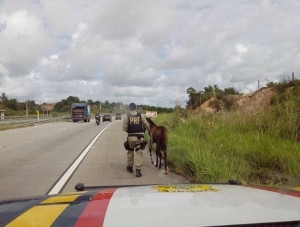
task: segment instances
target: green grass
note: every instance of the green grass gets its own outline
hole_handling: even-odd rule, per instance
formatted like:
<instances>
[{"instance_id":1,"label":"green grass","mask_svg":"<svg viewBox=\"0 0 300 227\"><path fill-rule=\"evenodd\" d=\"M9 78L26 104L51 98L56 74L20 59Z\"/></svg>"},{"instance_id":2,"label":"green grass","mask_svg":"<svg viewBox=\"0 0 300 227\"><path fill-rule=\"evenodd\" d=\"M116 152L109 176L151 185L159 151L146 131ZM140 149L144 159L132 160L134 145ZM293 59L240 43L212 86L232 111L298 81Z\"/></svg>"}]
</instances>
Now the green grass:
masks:
<instances>
[{"instance_id":1,"label":"green grass","mask_svg":"<svg viewBox=\"0 0 300 227\"><path fill-rule=\"evenodd\" d=\"M176 113L172 114L163 114L152 120L158 125L165 125L168 129L168 155L172 171L186 176L192 181L197 183L212 182L226 182L230 179L238 180L245 184L262 184L273 185L286 184L291 180L300 176L300 109L298 100L290 100L282 105L276 105L254 113L245 112L241 111L237 112L226 112L219 114L208 114L202 113L195 116L189 115L183 122L179 119L180 114ZM182 112L180 116L185 116Z\"/></svg>"},{"instance_id":2,"label":"green grass","mask_svg":"<svg viewBox=\"0 0 300 227\"><path fill-rule=\"evenodd\" d=\"M0 131L2 131L12 129L27 127L31 126L33 125L27 125L16 123L11 123L7 124L0 124Z\"/></svg>"}]
</instances>

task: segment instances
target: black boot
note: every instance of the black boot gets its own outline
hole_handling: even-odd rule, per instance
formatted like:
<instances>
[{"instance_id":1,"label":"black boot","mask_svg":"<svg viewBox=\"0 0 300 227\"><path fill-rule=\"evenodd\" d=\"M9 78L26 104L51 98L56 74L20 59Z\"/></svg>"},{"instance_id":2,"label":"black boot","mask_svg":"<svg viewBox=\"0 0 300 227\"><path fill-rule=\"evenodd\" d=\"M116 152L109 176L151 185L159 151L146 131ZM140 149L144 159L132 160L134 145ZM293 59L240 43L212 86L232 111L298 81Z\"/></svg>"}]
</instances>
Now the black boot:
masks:
<instances>
[{"instance_id":1,"label":"black boot","mask_svg":"<svg viewBox=\"0 0 300 227\"><path fill-rule=\"evenodd\" d=\"M136 177L141 177L142 176L141 171L142 170L138 169L136 171Z\"/></svg>"},{"instance_id":2,"label":"black boot","mask_svg":"<svg viewBox=\"0 0 300 227\"><path fill-rule=\"evenodd\" d=\"M131 166L127 166L126 170L127 169L130 173L133 173L133 167Z\"/></svg>"}]
</instances>

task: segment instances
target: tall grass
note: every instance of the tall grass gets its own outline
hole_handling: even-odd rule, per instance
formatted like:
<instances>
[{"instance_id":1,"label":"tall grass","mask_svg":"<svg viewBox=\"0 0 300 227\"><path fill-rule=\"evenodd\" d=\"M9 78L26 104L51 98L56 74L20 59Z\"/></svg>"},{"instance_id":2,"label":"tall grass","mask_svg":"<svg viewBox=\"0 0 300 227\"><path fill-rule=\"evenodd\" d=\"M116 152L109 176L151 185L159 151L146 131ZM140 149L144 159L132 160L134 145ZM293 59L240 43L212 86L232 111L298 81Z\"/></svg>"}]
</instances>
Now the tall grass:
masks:
<instances>
[{"instance_id":1,"label":"tall grass","mask_svg":"<svg viewBox=\"0 0 300 227\"><path fill-rule=\"evenodd\" d=\"M159 125L165 125L169 130L168 155L173 171L186 176L194 182L200 183L207 182L226 182L230 179L235 179L240 181L245 184L283 184L296 177L300 177L300 110L298 97L291 97L283 102L274 101L273 106L251 113L243 111L229 112L225 112L218 114L213 114L201 113L195 116L191 115L185 119L185 122L179 121L174 122L174 118L178 118L178 113L157 116L159 117L153 120Z\"/></svg>"}]
</instances>

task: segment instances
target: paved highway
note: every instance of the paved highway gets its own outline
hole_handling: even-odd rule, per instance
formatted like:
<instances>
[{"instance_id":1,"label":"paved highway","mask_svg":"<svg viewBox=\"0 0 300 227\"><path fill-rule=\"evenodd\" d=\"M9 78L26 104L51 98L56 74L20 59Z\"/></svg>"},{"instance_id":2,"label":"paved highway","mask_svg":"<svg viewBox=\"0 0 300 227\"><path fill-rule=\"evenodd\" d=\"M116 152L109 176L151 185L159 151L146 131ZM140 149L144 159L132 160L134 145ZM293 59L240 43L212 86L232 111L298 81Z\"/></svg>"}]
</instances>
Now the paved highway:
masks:
<instances>
[{"instance_id":1,"label":"paved highway","mask_svg":"<svg viewBox=\"0 0 300 227\"><path fill-rule=\"evenodd\" d=\"M144 154L143 176L138 178L126 171L126 152L123 146L126 137L126 133L122 131L122 123L120 120L111 122L102 122L98 127L93 120L88 123L80 122L76 123L70 122L66 122L47 124L24 128L5 131L0 132L0 200L16 197L31 196L47 194L54 194L62 192L74 191L74 187L76 183L81 182L88 186L111 185L128 185L149 184L172 183L186 183L188 182L184 177L173 174L165 175L163 170L159 170L150 164L150 158L145 149Z\"/></svg>"}]
</instances>

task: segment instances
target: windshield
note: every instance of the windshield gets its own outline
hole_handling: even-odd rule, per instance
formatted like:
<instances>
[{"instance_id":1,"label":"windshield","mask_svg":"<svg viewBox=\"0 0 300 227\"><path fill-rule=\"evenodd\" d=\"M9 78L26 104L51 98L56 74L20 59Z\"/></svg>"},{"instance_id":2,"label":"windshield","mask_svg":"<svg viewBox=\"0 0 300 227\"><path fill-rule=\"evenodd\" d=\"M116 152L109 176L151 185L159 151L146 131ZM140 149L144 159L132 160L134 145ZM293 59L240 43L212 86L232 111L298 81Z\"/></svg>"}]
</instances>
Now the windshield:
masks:
<instances>
[{"instance_id":1,"label":"windshield","mask_svg":"<svg viewBox=\"0 0 300 227\"><path fill-rule=\"evenodd\" d=\"M173 208L182 204L182 210L197 209L202 205L204 210L230 208L233 214L238 207L248 217L255 212L258 224L267 216L260 212L265 204L269 204L269 210L282 205L270 218L278 222L296 220L299 194L286 194L285 201L272 197L274 190L249 186L287 187L293 191L299 191L300 183L300 123L299 40L300 3L296 0L223 1L219 0L114 1L70 0L55 1L45 0L0 0L0 179L0 201L23 197L48 196L76 191L75 185L82 183L85 188L128 186L150 186L156 201L168 201L167 208L174 201ZM141 192L131 191L127 195L124 188L111 196L123 195L135 198L129 203L146 207L147 190ZM203 185L192 189L175 185L193 185ZM241 199L231 200L236 189ZM213 184L236 186L230 190ZM252 225L256 220L242 219ZM174 196L173 200L166 199L162 195ZM280 218L282 213L287 213L288 218ZM164 186L162 190L151 186Z\"/></svg>"}]
</instances>

